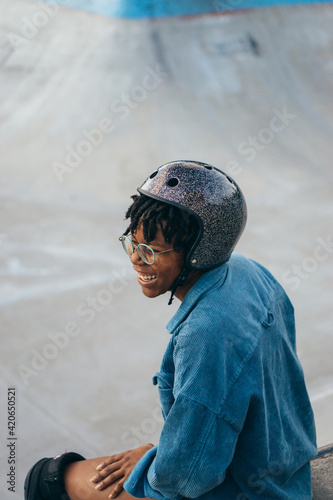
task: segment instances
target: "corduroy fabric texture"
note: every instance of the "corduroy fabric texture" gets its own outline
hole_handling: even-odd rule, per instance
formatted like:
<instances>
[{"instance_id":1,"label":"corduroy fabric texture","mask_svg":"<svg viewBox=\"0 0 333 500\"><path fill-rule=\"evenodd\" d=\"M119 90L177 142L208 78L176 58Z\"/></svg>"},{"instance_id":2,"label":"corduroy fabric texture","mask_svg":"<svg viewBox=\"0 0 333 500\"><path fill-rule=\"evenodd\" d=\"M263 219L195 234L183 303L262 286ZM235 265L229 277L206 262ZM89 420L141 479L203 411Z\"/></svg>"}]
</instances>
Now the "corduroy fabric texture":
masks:
<instances>
[{"instance_id":1,"label":"corduroy fabric texture","mask_svg":"<svg viewBox=\"0 0 333 500\"><path fill-rule=\"evenodd\" d=\"M138 463L125 483L125 489L133 496L175 500L183 498L194 498L202 500L312 499L309 460L317 454L314 420L301 366L296 353L294 314L293 307L281 286L263 266L238 254L233 254L229 262L204 274L189 291L167 328L172 336L162 361L160 371L153 376L153 383L158 385L162 412L165 420L158 445L151 449Z\"/></svg>"}]
</instances>

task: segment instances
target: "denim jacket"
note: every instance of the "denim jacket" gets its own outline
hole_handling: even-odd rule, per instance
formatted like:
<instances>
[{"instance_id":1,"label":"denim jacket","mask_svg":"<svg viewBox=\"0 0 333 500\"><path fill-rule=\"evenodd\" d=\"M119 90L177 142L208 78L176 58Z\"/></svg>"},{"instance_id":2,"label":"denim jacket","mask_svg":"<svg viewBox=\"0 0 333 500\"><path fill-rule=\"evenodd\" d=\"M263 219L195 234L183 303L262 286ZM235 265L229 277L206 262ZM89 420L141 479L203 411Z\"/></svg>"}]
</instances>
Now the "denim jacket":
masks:
<instances>
[{"instance_id":1,"label":"denim jacket","mask_svg":"<svg viewBox=\"0 0 333 500\"><path fill-rule=\"evenodd\" d=\"M204 273L189 291L176 313L167 325L168 332L172 335L161 364L160 371L154 375L153 381L158 387L164 422L159 444L147 452L137 464L125 484L125 488L131 495L162 500L169 499L193 498L204 500L288 499L307 500L312 498L309 460L317 454L314 420L301 366L296 353L294 315L292 306L284 290L269 272L259 264L238 254L233 254L228 263Z\"/></svg>"}]
</instances>

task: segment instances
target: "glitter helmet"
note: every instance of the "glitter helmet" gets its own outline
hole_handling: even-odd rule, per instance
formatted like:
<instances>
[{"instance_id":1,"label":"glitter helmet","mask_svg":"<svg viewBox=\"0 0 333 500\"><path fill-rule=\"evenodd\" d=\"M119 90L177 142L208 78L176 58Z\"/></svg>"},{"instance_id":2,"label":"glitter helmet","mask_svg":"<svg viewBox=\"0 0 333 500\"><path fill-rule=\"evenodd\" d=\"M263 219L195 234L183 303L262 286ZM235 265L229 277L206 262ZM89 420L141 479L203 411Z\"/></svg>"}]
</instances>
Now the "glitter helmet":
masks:
<instances>
[{"instance_id":1,"label":"glitter helmet","mask_svg":"<svg viewBox=\"0 0 333 500\"><path fill-rule=\"evenodd\" d=\"M189 248L185 257L185 269L190 270L208 270L220 265L228 260L238 241L244 229L247 218L247 211L245 199L239 187L232 178L225 173L209 164L195 161L174 161L161 166L148 177L138 189L139 193L178 207L186 214L194 216L199 226L199 232L191 247Z\"/></svg>"}]
</instances>

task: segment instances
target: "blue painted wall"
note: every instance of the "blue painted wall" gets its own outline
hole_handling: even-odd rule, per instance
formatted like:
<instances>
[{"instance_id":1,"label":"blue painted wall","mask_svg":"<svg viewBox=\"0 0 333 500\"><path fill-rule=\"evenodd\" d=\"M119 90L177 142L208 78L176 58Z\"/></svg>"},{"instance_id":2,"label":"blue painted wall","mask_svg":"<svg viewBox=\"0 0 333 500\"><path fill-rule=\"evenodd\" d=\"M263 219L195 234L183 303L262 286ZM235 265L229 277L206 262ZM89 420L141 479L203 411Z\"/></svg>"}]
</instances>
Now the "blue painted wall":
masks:
<instances>
[{"instance_id":1,"label":"blue painted wall","mask_svg":"<svg viewBox=\"0 0 333 500\"><path fill-rule=\"evenodd\" d=\"M136 19L150 17L159 17L181 15L192 15L215 12L231 11L252 8L298 4L308 4L333 3L332 1L326 0L319 1L311 0L216 0L180 0L176 1L164 0L58 0L45 0L49 3L100 14L112 17L117 17L132 18Z\"/></svg>"}]
</instances>

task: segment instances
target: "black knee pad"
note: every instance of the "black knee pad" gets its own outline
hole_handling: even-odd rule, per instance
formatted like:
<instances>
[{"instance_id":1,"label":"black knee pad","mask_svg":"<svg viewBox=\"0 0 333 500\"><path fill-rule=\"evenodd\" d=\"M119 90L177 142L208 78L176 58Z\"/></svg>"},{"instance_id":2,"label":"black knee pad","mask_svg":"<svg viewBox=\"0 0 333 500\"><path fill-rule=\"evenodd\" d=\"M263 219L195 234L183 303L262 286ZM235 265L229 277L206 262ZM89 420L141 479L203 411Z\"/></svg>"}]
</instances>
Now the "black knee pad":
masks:
<instances>
[{"instance_id":1,"label":"black knee pad","mask_svg":"<svg viewBox=\"0 0 333 500\"><path fill-rule=\"evenodd\" d=\"M78 461L86 460L84 457L76 453L66 453L53 458L43 458L31 468L25 480L24 487L24 500L70 500L65 490L63 474L65 467L69 464Z\"/></svg>"}]
</instances>

